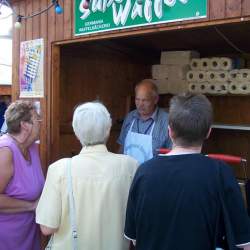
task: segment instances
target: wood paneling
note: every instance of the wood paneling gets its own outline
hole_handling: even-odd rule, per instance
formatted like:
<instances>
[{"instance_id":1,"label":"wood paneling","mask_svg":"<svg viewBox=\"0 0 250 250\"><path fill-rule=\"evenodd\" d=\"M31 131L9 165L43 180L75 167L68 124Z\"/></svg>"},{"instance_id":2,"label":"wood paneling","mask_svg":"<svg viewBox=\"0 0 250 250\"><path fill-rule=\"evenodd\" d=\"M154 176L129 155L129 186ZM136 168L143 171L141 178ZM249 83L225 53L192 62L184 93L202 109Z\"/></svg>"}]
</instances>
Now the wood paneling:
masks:
<instances>
[{"instance_id":1,"label":"wood paneling","mask_svg":"<svg viewBox=\"0 0 250 250\"><path fill-rule=\"evenodd\" d=\"M61 110L59 105L60 105L59 95L60 91L60 72L60 50L59 46L54 46L52 52L52 60L51 69L53 72L52 83L50 88L49 89L51 95L49 100L51 105L51 112L48 116L48 121L51 126L50 129L50 152L49 159L52 161L56 161L54 160L58 159L59 153L60 137L59 139L60 113L59 115L60 110Z\"/></svg>"},{"instance_id":2,"label":"wood paneling","mask_svg":"<svg viewBox=\"0 0 250 250\"><path fill-rule=\"evenodd\" d=\"M41 24L40 25L41 19L41 15L38 15L34 17L33 16L32 21L33 27L32 32L33 30L32 39L36 39L40 38L40 34ZM36 13L40 11L40 1L34 0L33 1L32 8L35 14Z\"/></svg>"},{"instance_id":3,"label":"wood paneling","mask_svg":"<svg viewBox=\"0 0 250 250\"><path fill-rule=\"evenodd\" d=\"M71 0L64 0L64 25L63 23L64 31L64 39L70 39L72 35L72 25L74 21L72 18L73 14L72 13L73 8L72 7Z\"/></svg>"},{"instance_id":4,"label":"wood paneling","mask_svg":"<svg viewBox=\"0 0 250 250\"><path fill-rule=\"evenodd\" d=\"M227 0L218 0L214 1L212 0L210 1L209 2L209 14L210 20L219 19L223 19L225 17L226 1Z\"/></svg>"},{"instance_id":5,"label":"wood paneling","mask_svg":"<svg viewBox=\"0 0 250 250\"><path fill-rule=\"evenodd\" d=\"M18 85L19 77L18 79L19 71L19 64L20 46L20 40L21 36L20 34L20 30L16 29L14 29L13 32L13 46L12 61L14 62L12 66L12 99L16 100L19 92L19 83ZM22 5L16 5L12 7L15 9L14 10L18 13L20 13ZM13 26L16 21L17 20L13 19Z\"/></svg>"},{"instance_id":6,"label":"wood paneling","mask_svg":"<svg viewBox=\"0 0 250 250\"><path fill-rule=\"evenodd\" d=\"M119 134L120 125L119 123L125 116L127 112L127 98L133 91L133 85L141 79L150 77L150 67L144 64L131 59L129 55L121 53L106 47L89 45L79 54L77 47L68 49L62 51L61 63L60 96L59 112L60 116L60 135L57 136L60 146L60 157L70 156L75 153L79 153L80 145L74 135L71 124L74 107L81 103L98 99L110 110L113 122L113 126L107 147L114 152L118 150L116 142ZM67 147L64 143L68 138ZM134 54L139 54L135 50Z\"/></svg>"},{"instance_id":7,"label":"wood paneling","mask_svg":"<svg viewBox=\"0 0 250 250\"><path fill-rule=\"evenodd\" d=\"M241 0L227 0L226 11L226 17L237 17L241 16L241 10L242 12L241 5Z\"/></svg>"},{"instance_id":8,"label":"wood paneling","mask_svg":"<svg viewBox=\"0 0 250 250\"><path fill-rule=\"evenodd\" d=\"M250 0L219 0L215 1L211 0L208 1L208 18L199 20L165 24L161 24L157 26L145 27L141 27L123 30L118 32L102 33L85 37L74 37L73 32L74 17L73 12L73 0L58 1L64 9L64 13L60 15L55 14L54 8L34 18L23 20L20 31L15 30L13 36L14 36L13 47L13 80L12 95L14 100L19 98L19 79L18 77L20 42L37 38L44 38L45 46L45 66L44 70L45 90L45 98L40 98L44 119L42 126L41 151L43 165L47 166L48 162L52 160L54 153L51 149L58 146L56 140L55 134L59 135L59 124L55 124L59 122L59 118L52 113L57 109L53 105L59 105L55 98L59 98L59 93L54 93L60 89L55 80L59 78L54 75L60 75L60 70L58 64L60 60L60 47L56 48L54 54L56 58L53 59L52 48L56 42L60 41L67 42L70 38L72 42L77 41L104 39L119 36L144 34L147 32L159 32L165 30L174 30L179 29L183 31L188 28L193 27L204 27L211 24L221 24L227 22L238 22L239 20L230 20L223 19L228 17L232 18L244 16L247 19L250 14ZM39 10L47 7L51 2L51 0L13 0L12 4L18 14L25 15L33 14ZM82 92L87 94L93 98L102 93L106 93L105 90L114 91L107 83L108 75L104 85L97 85L99 91L95 93L90 89L82 89ZM145 55L153 60L153 54L158 55L159 49L151 49L145 48ZM135 80L142 73L134 72L134 78L124 75L126 84ZM195 49L200 44L191 43L189 39L182 39L184 45ZM110 108L116 105L115 101L105 97L104 100ZM117 86L121 86L123 80L118 75ZM98 66L102 70L96 59L90 65ZM117 72L123 70L124 64L117 67ZM126 101L126 96L120 96L122 103ZM72 105L75 100L71 100L69 107L72 112ZM239 119L248 120L244 115L240 115ZM103 82L103 79L99 79L94 72L96 80ZM87 82L82 79L81 86ZM123 111L120 111L114 115L118 116ZM132 64L127 64L131 71ZM83 59L79 59L81 63L83 66ZM64 82L71 82L66 78ZM139 45L138 50L142 50ZM56 67L57 72L53 71ZM174 45L171 49L175 49ZM142 41L145 38L141 37ZM113 49L116 46L112 45Z\"/></svg>"},{"instance_id":9,"label":"wood paneling","mask_svg":"<svg viewBox=\"0 0 250 250\"><path fill-rule=\"evenodd\" d=\"M242 16L245 16L250 15L250 0L242 0Z\"/></svg>"},{"instance_id":10,"label":"wood paneling","mask_svg":"<svg viewBox=\"0 0 250 250\"><path fill-rule=\"evenodd\" d=\"M60 13L62 14L57 14L55 15L56 27L56 40L58 41L63 40L64 34L64 12ZM64 9L64 1L59 1L61 7ZM54 6L52 9L55 11L55 10Z\"/></svg>"},{"instance_id":11,"label":"wood paneling","mask_svg":"<svg viewBox=\"0 0 250 250\"><path fill-rule=\"evenodd\" d=\"M11 85L0 85L0 95L11 95Z\"/></svg>"},{"instance_id":12,"label":"wood paneling","mask_svg":"<svg viewBox=\"0 0 250 250\"><path fill-rule=\"evenodd\" d=\"M25 40L32 40L33 32L33 28L36 28L32 26L33 22L33 18L29 18L24 20L26 23L26 35ZM26 15L28 16L34 13L33 10L33 0L26 0Z\"/></svg>"}]
</instances>

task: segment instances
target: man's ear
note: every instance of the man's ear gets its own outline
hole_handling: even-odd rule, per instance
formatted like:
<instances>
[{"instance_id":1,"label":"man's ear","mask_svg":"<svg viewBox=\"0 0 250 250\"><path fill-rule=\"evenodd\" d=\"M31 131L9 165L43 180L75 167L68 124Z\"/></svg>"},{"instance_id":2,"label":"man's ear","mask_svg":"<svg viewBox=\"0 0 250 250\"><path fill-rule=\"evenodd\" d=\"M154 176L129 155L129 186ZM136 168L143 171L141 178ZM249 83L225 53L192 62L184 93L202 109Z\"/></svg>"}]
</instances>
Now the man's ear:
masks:
<instances>
[{"instance_id":1,"label":"man's ear","mask_svg":"<svg viewBox=\"0 0 250 250\"><path fill-rule=\"evenodd\" d=\"M158 94L155 98L155 104L157 104L159 100L159 96Z\"/></svg>"},{"instance_id":2,"label":"man's ear","mask_svg":"<svg viewBox=\"0 0 250 250\"><path fill-rule=\"evenodd\" d=\"M211 127L210 127L208 132L206 136L206 139L208 139L211 133L212 129Z\"/></svg>"}]
</instances>

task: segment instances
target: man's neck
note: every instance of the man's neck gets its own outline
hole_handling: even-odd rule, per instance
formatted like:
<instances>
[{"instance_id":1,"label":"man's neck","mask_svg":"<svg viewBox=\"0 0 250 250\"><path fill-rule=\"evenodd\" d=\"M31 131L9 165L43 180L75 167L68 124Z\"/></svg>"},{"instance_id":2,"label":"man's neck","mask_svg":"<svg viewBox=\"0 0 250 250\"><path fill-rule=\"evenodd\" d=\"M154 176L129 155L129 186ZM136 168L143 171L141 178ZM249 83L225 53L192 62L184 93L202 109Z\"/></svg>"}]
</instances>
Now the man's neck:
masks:
<instances>
[{"instance_id":1,"label":"man's neck","mask_svg":"<svg viewBox=\"0 0 250 250\"><path fill-rule=\"evenodd\" d=\"M181 146L173 145L173 146L172 150L167 154L170 155L174 155L191 154L196 154L201 153L201 146L191 146L186 148Z\"/></svg>"},{"instance_id":2,"label":"man's neck","mask_svg":"<svg viewBox=\"0 0 250 250\"><path fill-rule=\"evenodd\" d=\"M152 113L147 115L143 115L139 114L140 119L145 120L146 120L152 117L155 112L157 108L156 106Z\"/></svg>"}]
</instances>

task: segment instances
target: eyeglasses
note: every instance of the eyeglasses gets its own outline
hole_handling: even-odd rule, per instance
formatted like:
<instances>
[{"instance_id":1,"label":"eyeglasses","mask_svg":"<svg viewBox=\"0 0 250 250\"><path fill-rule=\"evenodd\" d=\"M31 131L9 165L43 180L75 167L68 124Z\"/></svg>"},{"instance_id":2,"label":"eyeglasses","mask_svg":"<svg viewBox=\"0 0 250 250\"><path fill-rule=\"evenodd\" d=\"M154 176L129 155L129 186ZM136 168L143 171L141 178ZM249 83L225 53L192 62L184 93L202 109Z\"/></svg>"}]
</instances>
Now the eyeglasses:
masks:
<instances>
[{"instance_id":1,"label":"eyeglasses","mask_svg":"<svg viewBox=\"0 0 250 250\"><path fill-rule=\"evenodd\" d=\"M42 122L42 119L35 119L32 121Z\"/></svg>"}]
</instances>

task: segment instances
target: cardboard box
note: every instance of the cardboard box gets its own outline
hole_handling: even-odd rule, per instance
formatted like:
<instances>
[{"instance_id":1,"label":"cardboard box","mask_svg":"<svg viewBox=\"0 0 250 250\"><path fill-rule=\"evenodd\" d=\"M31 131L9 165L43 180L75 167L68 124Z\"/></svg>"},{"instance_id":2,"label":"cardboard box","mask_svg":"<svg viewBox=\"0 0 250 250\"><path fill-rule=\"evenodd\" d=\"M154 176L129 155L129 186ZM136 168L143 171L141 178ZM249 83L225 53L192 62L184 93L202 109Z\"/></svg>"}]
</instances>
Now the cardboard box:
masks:
<instances>
[{"instance_id":1,"label":"cardboard box","mask_svg":"<svg viewBox=\"0 0 250 250\"><path fill-rule=\"evenodd\" d=\"M165 51L161 52L161 58L160 63L163 64L172 64L176 65L190 64L191 59L194 58L199 58L200 56L199 52L195 51Z\"/></svg>"}]
</instances>

